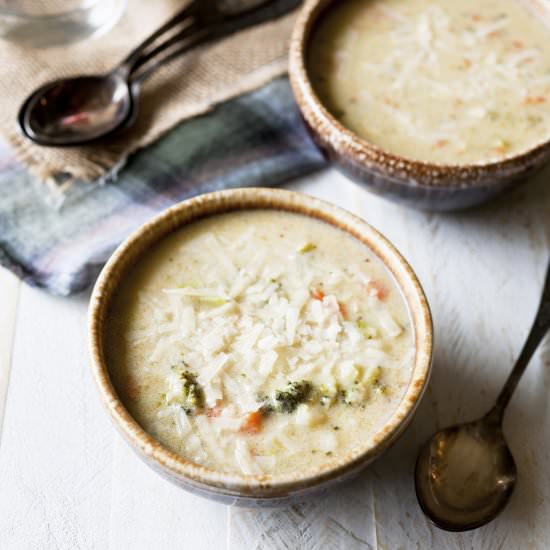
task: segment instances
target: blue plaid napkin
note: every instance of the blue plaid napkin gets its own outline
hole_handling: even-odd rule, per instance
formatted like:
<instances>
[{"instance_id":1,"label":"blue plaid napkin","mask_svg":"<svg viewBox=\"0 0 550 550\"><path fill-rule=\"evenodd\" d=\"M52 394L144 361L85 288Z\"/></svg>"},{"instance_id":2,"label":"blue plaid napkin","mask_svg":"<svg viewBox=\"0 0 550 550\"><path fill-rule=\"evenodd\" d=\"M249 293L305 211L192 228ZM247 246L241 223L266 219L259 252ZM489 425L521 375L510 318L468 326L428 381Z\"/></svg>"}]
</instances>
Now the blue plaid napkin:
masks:
<instances>
[{"instance_id":1,"label":"blue plaid napkin","mask_svg":"<svg viewBox=\"0 0 550 550\"><path fill-rule=\"evenodd\" d=\"M279 78L257 91L222 104L208 114L186 121L156 143L131 157L114 182L103 185L80 183L72 186L60 205L51 200L55 195L40 182L35 181L13 158L7 147L0 147L0 263L32 285L43 287L54 294L67 295L82 290L92 284L104 263L119 243L137 227L160 211L191 196L220 189L248 186L271 186L323 167L323 158L306 133L286 78Z\"/></svg>"}]
</instances>

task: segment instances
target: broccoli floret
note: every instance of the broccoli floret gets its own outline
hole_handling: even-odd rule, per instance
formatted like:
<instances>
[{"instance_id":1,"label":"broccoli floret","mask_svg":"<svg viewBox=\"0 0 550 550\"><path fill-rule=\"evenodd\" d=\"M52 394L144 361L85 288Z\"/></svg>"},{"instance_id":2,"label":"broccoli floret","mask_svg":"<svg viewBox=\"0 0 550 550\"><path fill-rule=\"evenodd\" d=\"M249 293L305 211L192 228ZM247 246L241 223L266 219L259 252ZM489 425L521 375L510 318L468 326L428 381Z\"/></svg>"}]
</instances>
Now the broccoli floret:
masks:
<instances>
[{"instance_id":1,"label":"broccoli floret","mask_svg":"<svg viewBox=\"0 0 550 550\"><path fill-rule=\"evenodd\" d=\"M263 414L267 414L271 413L275 411L275 408L272 402L272 401L268 395L262 392L260 392L257 396L258 401L263 404L260 408Z\"/></svg>"},{"instance_id":2,"label":"broccoli floret","mask_svg":"<svg viewBox=\"0 0 550 550\"><path fill-rule=\"evenodd\" d=\"M311 392L312 388L311 382L304 380L298 381L289 382L285 388L281 390L276 390L274 394L274 406L277 411L287 413L292 413L297 408L299 404L307 400Z\"/></svg>"},{"instance_id":3,"label":"broccoli floret","mask_svg":"<svg viewBox=\"0 0 550 550\"><path fill-rule=\"evenodd\" d=\"M204 394L202 388L197 382L196 375L188 370L184 370L180 373L180 377L183 383L182 386L182 398L181 405L184 411L189 415L194 414L204 406Z\"/></svg>"},{"instance_id":4,"label":"broccoli floret","mask_svg":"<svg viewBox=\"0 0 550 550\"><path fill-rule=\"evenodd\" d=\"M309 398L312 392L313 386L311 382L304 380L299 381L289 381L283 389L277 389L270 395L262 393L258 394L258 401L262 403L261 410L264 414L276 412L283 413L292 413L298 406Z\"/></svg>"}]
</instances>

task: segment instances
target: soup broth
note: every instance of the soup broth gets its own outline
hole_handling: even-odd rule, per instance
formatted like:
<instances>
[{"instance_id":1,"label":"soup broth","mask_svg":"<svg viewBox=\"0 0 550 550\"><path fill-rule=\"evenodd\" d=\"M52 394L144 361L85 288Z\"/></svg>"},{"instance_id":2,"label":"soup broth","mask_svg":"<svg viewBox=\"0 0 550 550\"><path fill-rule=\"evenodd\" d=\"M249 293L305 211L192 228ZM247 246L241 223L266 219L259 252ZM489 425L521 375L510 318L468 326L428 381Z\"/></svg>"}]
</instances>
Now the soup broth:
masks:
<instances>
[{"instance_id":1,"label":"soup broth","mask_svg":"<svg viewBox=\"0 0 550 550\"><path fill-rule=\"evenodd\" d=\"M282 211L261 210L218 215L192 223L164 239L144 256L125 279L113 300L109 317L106 356L113 382L123 402L136 421L163 445L188 460L216 470L251 475L312 471L362 448L393 414L409 384L415 355L414 336L405 301L385 266L365 245L348 234L324 222Z\"/></svg>"},{"instance_id":2,"label":"soup broth","mask_svg":"<svg viewBox=\"0 0 550 550\"><path fill-rule=\"evenodd\" d=\"M472 164L496 161L525 151L550 138L550 35L541 17L536 17L529 9L529 3L516 0L457 0L438 2L427 0L347 0L337 3L323 16L311 38L308 53L308 71L319 98L340 122L362 138L387 151L411 159L443 164Z\"/></svg>"}]
</instances>

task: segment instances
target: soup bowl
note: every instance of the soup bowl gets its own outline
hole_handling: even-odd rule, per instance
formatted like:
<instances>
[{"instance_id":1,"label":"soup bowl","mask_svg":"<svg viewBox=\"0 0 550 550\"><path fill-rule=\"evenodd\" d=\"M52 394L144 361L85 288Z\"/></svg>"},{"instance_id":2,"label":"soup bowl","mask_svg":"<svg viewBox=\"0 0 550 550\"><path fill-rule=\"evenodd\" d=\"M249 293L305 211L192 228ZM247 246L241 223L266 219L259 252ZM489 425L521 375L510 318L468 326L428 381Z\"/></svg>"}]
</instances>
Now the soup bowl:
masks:
<instances>
[{"instance_id":1,"label":"soup bowl","mask_svg":"<svg viewBox=\"0 0 550 550\"><path fill-rule=\"evenodd\" d=\"M289 60L289 75L294 95L305 122L313 138L331 162L349 177L372 192L413 207L436 211L448 211L462 209L481 204L522 182L530 175L550 160L550 140L545 141L519 154L496 161L472 164L439 164L414 160L400 156L375 145L361 138L340 123L323 104L313 87L307 68L307 53L311 37L320 18L339 3L334 0L307 0L296 22L291 41ZM541 15L548 15L548 7L537 0L530 1Z\"/></svg>"},{"instance_id":2,"label":"soup bowl","mask_svg":"<svg viewBox=\"0 0 550 550\"><path fill-rule=\"evenodd\" d=\"M102 401L116 428L139 456L150 466L172 482L192 492L229 504L248 506L268 506L281 505L325 489L357 473L389 447L409 423L425 389L431 368L432 346L432 323L429 308L421 286L411 268L391 243L363 220L333 205L306 195L283 190L248 188L206 194L183 202L165 211L137 230L116 250L103 269L94 287L89 308L89 337L92 371ZM410 382L396 408L381 428L360 444L359 450L325 465L312 473L305 474L299 471L283 475L241 475L213 470L192 462L170 451L151 436L132 418L114 386L111 368L106 357L106 336L108 320L113 313L110 307L122 282L131 276L132 268L139 259L144 257L159 241L196 220L235 210L245 217L248 211L262 209L293 212L323 221L352 235L372 251L390 272L406 303L414 332L415 350Z\"/></svg>"}]
</instances>

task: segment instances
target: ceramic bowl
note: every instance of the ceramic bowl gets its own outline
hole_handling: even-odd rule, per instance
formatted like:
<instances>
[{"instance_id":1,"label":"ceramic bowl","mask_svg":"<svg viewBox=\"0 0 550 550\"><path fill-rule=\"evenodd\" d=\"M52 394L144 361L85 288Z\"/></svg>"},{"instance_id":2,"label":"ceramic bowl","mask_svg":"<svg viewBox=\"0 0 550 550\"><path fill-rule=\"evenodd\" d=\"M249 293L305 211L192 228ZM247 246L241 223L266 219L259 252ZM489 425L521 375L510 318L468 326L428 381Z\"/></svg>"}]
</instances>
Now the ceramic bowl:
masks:
<instances>
[{"instance_id":1,"label":"ceramic bowl","mask_svg":"<svg viewBox=\"0 0 550 550\"><path fill-rule=\"evenodd\" d=\"M313 138L328 158L348 176L371 191L396 201L418 208L439 211L457 210L481 204L522 182L531 174L550 160L550 141L544 142L525 152L499 161L482 164L446 165L415 161L388 152L360 138L342 125L323 105L317 96L309 79L306 67L306 55L309 39L318 19L338 2L334 0L307 0L297 20L291 41L289 67L290 80L298 106Z\"/></svg>"},{"instance_id":2,"label":"ceramic bowl","mask_svg":"<svg viewBox=\"0 0 550 550\"><path fill-rule=\"evenodd\" d=\"M89 335L92 369L101 399L116 427L137 454L150 466L174 483L193 492L226 503L246 506L279 505L325 489L357 473L389 447L410 421L426 386L430 370L432 351L432 326L429 308L421 287L411 268L391 243L364 221L338 207L305 195L284 190L248 188L206 194L183 202L161 213L132 234L114 253L102 271L94 287L89 308ZM416 351L410 384L402 400L385 425L363 444L361 449L346 457L337 459L310 475L297 472L292 475L277 476L273 475L248 476L218 472L188 461L168 450L142 429L128 412L112 384L109 365L105 357L105 338L106 322L110 313L110 304L120 282L130 275L134 263L160 240L194 220L224 212L238 210L245 216L250 209L273 209L291 211L322 220L349 233L361 241L378 256L391 272L407 303L415 333Z\"/></svg>"}]
</instances>

